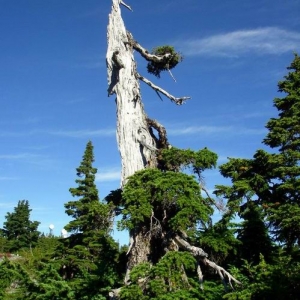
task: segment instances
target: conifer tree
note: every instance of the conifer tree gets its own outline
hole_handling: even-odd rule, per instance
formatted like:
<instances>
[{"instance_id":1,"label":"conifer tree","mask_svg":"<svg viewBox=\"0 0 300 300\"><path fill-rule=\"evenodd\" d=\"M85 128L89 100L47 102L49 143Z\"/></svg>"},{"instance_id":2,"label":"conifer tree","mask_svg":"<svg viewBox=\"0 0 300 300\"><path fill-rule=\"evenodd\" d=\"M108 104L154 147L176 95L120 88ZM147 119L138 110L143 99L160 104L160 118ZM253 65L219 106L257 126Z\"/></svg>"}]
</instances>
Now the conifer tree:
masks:
<instances>
[{"instance_id":1,"label":"conifer tree","mask_svg":"<svg viewBox=\"0 0 300 300\"><path fill-rule=\"evenodd\" d=\"M240 225L240 227L237 231L237 238L241 243L238 248L238 258L243 259L255 264L258 264L260 260L260 256L263 255L264 259L269 262L271 261L273 247L267 228L264 222L261 208L251 201L249 201L246 205L242 206L240 215L244 221Z\"/></svg>"},{"instance_id":2,"label":"conifer tree","mask_svg":"<svg viewBox=\"0 0 300 300\"><path fill-rule=\"evenodd\" d=\"M252 159L242 159L230 158L228 162L220 167L221 173L232 181L232 186L217 186L215 193L227 199L228 214L232 216L237 213L245 220L242 224L238 236L242 243L239 254L242 258L250 261L244 264L244 275L250 276L244 282L249 282L248 288L240 293L234 293L234 298L228 295L227 299L237 299L246 293L250 299L272 299L286 297L291 299L300 292L299 283L300 225L300 200L299 196L300 186L300 68L300 58L296 53L294 59L288 68L289 72L279 84L279 92L284 93L284 98L274 98L274 105L278 111L278 117L270 119L266 126L269 131L263 143L274 149L271 153L264 150L257 150ZM287 280L278 286L278 282L282 276ZM270 238L276 242L276 247L270 243ZM252 263L256 264L253 268Z\"/></svg>"},{"instance_id":3,"label":"conifer tree","mask_svg":"<svg viewBox=\"0 0 300 300\"><path fill-rule=\"evenodd\" d=\"M269 186L268 190L263 191L267 196L262 199L266 214L273 229L272 233L278 241L285 244L288 250L295 246L300 246L300 58L296 53L294 59L288 68L289 72L284 78L284 80L279 82L278 87L280 92L285 94L283 98L274 98L274 105L278 111L278 117L270 119L266 126L269 131L263 143L273 148L278 149L279 152L274 154L268 154L262 151L258 151L255 156L256 166L262 161L265 166L259 173L262 176L266 177Z\"/></svg>"},{"instance_id":4,"label":"conifer tree","mask_svg":"<svg viewBox=\"0 0 300 300\"><path fill-rule=\"evenodd\" d=\"M118 254L118 247L110 235L111 226L112 210L111 206L99 201L98 190L95 183L95 176L98 170L93 167L94 158L92 141L88 141L80 166L76 169L78 178L76 182L78 186L69 190L72 195L78 199L65 203L66 213L73 218L64 228L70 233L69 237L61 240L61 244L57 249L55 256L59 256L60 268L60 272L63 278L69 281L75 293L77 299L85 299L84 296L88 295L89 299L94 299L95 295L99 294L112 287L117 278L116 271L116 261Z\"/></svg>"},{"instance_id":5,"label":"conifer tree","mask_svg":"<svg viewBox=\"0 0 300 300\"><path fill-rule=\"evenodd\" d=\"M268 122L266 126L269 131L266 137L263 141L269 147L274 148L275 152L271 153L264 150L258 150L252 159L237 159L231 158L228 163L221 166L221 173L232 180L232 187L217 186L216 194L225 196L228 200L228 208L235 213L242 203L249 203L253 201L262 207L265 216L271 230L272 236L275 240L285 245L286 250L291 251L294 246L300 246L300 164L300 59L296 53L294 59L288 69L290 71L283 81L278 83L279 91L285 93L284 98L274 98L274 106L278 109L279 113L277 118L271 118Z\"/></svg>"},{"instance_id":6,"label":"conifer tree","mask_svg":"<svg viewBox=\"0 0 300 300\"><path fill-rule=\"evenodd\" d=\"M5 216L6 220L3 227L2 232L4 237L6 237L9 243L9 251L15 252L23 248L30 248L34 247L37 242L40 233L37 229L40 223L39 221L30 221L30 212L33 211L29 208L29 204L28 200L22 200L18 202L18 205L14 208L14 212L9 213Z\"/></svg>"},{"instance_id":7,"label":"conifer tree","mask_svg":"<svg viewBox=\"0 0 300 300\"><path fill-rule=\"evenodd\" d=\"M86 148L80 166L76 169L78 178L74 181L79 185L74 188L70 188L69 190L73 197L78 197L80 198L73 201L66 202L65 206L67 215L73 218L65 227L67 231L74 234L79 233L85 232L93 230L97 231L108 227L102 226L108 224L103 224L103 220L99 218L93 210L95 210L99 204L99 199L98 190L95 183L95 174L97 173L97 169L93 167L94 157L93 150L93 146L91 141L89 141L86 146Z\"/></svg>"}]
</instances>

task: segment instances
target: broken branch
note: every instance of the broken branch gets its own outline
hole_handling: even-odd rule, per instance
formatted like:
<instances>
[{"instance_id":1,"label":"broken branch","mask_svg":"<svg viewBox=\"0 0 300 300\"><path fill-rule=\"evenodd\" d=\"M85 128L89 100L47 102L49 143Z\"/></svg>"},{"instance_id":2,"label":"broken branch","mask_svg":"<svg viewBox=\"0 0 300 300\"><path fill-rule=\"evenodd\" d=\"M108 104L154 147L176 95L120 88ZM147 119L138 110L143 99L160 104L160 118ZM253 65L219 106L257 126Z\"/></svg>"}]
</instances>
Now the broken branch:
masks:
<instances>
[{"instance_id":1,"label":"broken branch","mask_svg":"<svg viewBox=\"0 0 300 300\"><path fill-rule=\"evenodd\" d=\"M163 55L156 55L149 53L149 51L143 47L136 41L133 38L132 34L128 31L127 32L127 38L128 36L129 43L133 48L134 49L141 54L141 56L145 58L148 61L152 61L157 63L162 62L170 58L171 54L172 53L167 53Z\"/></svg>"},{"instance_id":2,"label":"broken branch","mask_svg":"<svg viewBox=\"0 0 300 300\"><path fill-rule=\"evenodd\" d=\"M136 73L137 78L143 81L144 82L157 92L158 92L164 95L168 98L173 102L178 105L182 105L187 100L191 98L192 97L178 97L180 98L175 97L164 90L158 86L154 84L149 80L142 76L138 73Z\"/></svg>"},{"instance_id":3,"label":"broken branch","mask_svg":"<svg viewBox=\"0 0 300 300\"><path fill-rule=\"evenodd\" d=\"M121 4L131 11L133 11L132 8L121 0L120 0L120 4Z\"/></svg>"}]
</instances>

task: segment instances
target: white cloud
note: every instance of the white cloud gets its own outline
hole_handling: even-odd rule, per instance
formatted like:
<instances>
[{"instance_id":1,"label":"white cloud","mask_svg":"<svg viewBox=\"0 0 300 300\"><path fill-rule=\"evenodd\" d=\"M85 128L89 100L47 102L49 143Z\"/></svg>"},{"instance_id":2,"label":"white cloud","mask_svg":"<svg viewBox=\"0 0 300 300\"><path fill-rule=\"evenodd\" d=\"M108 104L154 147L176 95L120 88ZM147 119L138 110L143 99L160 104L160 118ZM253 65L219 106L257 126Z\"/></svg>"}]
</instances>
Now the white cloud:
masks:
<instances>
[{"instance_id":1,"label":"white cloud","mask_svg":"<svg viewBox=\"0 0 300 300\"><path fill-rule=\"evenodd\" d=\"M79 130L69 131L65 130L55 131L49 131L46 133L53 135L68 137L79 138L93 137L106 136L111 136L115 134L115 129L100 129L98 130Z\"/></svg>"},{"instance_id":2,"label":"white cloud","mask_svg":"<svg viewBox=\"0 0 300 300\"><path fill-rule=\"evenodd\" d=\"M101 171L96 174L96 181L100 182L109 181L116 181L120 180L121 176L121 172L119 169L113 168L109 168L111 169L105 169L99 170Z\"/></svg>"},{"instance_id":3,"label":"white cloud","mask_svg":"<svg viewBox=\"0 0 300 300\"><path fill-rule=\"evenodd\" d=\"M182 126L182 128L176 128L172 129L172 128L168 130L168 134L171 135L187 135L191 134L204 133L208 134L213 133L227 132L231 130L231 127L211 126L191 126L185 127L187 126Z\"/></svg>"},{"instance_id":4,"label":"white cloud","mask_svg":"<svg viewBox=\"0 0 300 300\"><path fill-rule=\"evenodd\" d=\"M179 128L172 128L168 130L168 134L171 135L175 136L186 135L192 135L201 133L202 134L224 134L228 135L232 134L236 135L238 134L255 135L264 134L266 133L266 129L258 129L244 128L240 127L238 128L231 126L223 127L225 126L191 126L185 127L187 126L182 126Z\"/></svg>"},{"instance_id":5,"label":"white cloud","mask_svg":"<svg viewBox=\"0 0 300 300\"><path fill-rule=\"evenodd\" d=\"M19 178L13 177L0 177L0 181L7 181L16 180Z\"/></svg>"},{"instance_id":6,"label":"white cloud","mask_svg":"<svg viewBox=\"0 0 300 300\"><path fill-rule=\"evenodd\" d=\"M111 128L107 128L109 129L89 130L91 129L75 130L33 130L25 132L12 132L6 131L0 132L0 137L16 137L27 136L32 135L47 134L66 137L78 138L82 138L106 136L111 136L115 134L115 129Z\"/></svg>"},{"instance_id":7,"label":"white cloud","mask_svg":"<svg viewBox=\"0 0 300 300\"><path fill-rule=\"evenodd\" d=\"M7 202L4 202L0 203L0 208L3 209L10 209L15 207L15 203Z\"/></svg>"},{"instance_id":8,"label":"white cloud","mask_svg":"<svg viewBox=\"0 0 300 300\"><path fill-rule=\"evenodd\" d=\"M25 153L9 154L0 154L0 160L3 160L16 161L19 163L25 163L34 165L39 166L45 168L52 168L57 164L54 160L49 158L48 156L30 153L24 152Z\"/></svg>"},{"instance_id":9,"label":"white cloud","mask_svg":"<svg viewBox=\"0 0 300 300\"><path fill-rule=\"evenodd\" d=\"M300 33L286 30L275 27L264 27L266 28L261 28L249 30L241 30L215 35L209 37L182 42L179 44L182 50L185 55L221 56L233 57L248 53L263 54L270 54L277 55L289 52L300 50Z\"/></svg>"},{"instance_id":10,"label":"white cloud","mask_svg":"<svg viewBox=\"0 0 300 300\"><path fill-rule=\"evenodd\" d=\"M30 118L18 119L13 121L14 125L18 125L20 124L22 125L35 124L40 122L40 118L36 117L28 117ZM11 125L12 121L9 119L5 120L1 120L0 123L2 125Z\"/></svg>"},{"instance_id":11,"label":"white cloud","mask_svg":"<svg viewBox=\"0 0 300 300\"><path fill-rule=\"evenodd\" d=\"M15 160L20 159L24 160L22 159L33 159L40 158L43 156L29 153L19 153L17 154L0 154L0 159Z\"/></svg>"},{"instance_id":12,"label":"white cloud","mask_svg":"<svg viewBox=\"0 0 300 300\"><path fill-rule=\"evenodd\" d=\"M17 132L7 131L3 131L1 132L0 133L0 137L17 137L28 136L34 134L31 132Z\"/></svg>"}]
</instances>

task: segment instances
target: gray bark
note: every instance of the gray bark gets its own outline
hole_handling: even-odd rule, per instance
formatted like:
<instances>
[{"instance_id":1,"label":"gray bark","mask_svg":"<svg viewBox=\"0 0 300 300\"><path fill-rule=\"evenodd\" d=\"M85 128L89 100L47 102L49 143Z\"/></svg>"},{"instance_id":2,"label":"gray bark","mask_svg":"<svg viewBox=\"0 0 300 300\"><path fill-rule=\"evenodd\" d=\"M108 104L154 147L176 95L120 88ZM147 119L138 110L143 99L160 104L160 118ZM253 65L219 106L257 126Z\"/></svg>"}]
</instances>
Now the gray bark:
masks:
<instances>
[{"instance_id":1,"label":"gray bark","mask_svg":"<svg viewBox=\"0 0 300 300\"><path fill-rule=\"evenodd\" d=\"M128 177L150 165L154 165L156 160L155 157L156 144L149 131L147 121L147 117L142 104L141 97L139 80L136 76L136 64L133 55L133 48L129 41L125 27L121 15L119 0L113 0L112 12L109 16L109 22L107 34L108 41L107 60L107 65L109 89L108 90L109 95L116 94L117 114L117 139L122 163L121 186L124 186Z\"/></svg>"},{"instance_id":2,"label":"gray bark","mask_svg":"<svg viewBox=\"0 0 300 300\"><path fill-rule=\"evenodd\" d=\"M141 98L139 79L136 76L136 65L133 54L133 47L129 40L121 14L119 0L113 0L112 10L109 16L109 21L107 33L108 45L106 60L107 60L108 84L108 95L116 94L117 116L117 140L120 153L122 166L121 177L121 188L125 185L129 176L133 175L137 171L141 170L147 167L156 166L156 142L150 132L147 120L147 116L144 110ZM129 272L136 264L148 261L147 257L150 252L149 244L144 234L143 230L133 230L130 234L131 246L131 250L128 256L127 274L124 282L128 282Z\"/></svg>"}]
</instances>

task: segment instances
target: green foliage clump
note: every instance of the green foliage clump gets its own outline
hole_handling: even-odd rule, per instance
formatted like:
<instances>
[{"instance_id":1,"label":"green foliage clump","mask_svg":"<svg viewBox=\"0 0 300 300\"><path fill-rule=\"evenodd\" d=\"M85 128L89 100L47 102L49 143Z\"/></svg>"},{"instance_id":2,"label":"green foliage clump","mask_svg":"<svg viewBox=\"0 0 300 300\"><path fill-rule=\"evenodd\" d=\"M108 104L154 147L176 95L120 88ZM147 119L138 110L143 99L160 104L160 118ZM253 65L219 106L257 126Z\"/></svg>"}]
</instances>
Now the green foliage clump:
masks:
<instances>
[{"instance_id":1,"label":"green foliage clump","mask_svg":"<svg viewBox=\"0 0 300 300\"><path fill-rule=\"evenodd\" d=\"M131 271L130 276L131 284L122 288L120 299L142 299L146 300L155 299L165 300L178 299L200 299L196 297L196 288L193 286L194 282L189 280L187 276L183 274L182 270L190 271L195 268L196 261L188 252L172 252L167 253L154 267L147 263L144 263L137 266Z\"/></svg>"},{"instance_id":2,"label":"green foliage clump","mask_svg":"<svg viewBox=\"0 0 300 300\"><path fill-rule=\"evenodd\" d=\"M19 277L19 273L15 265L9 259L5 257L0 263L0 299L5 299L5 296L9 293L13 291L14 291L14 283L18 282Z\"/></svg>"},{"instance_id":3,"label":"green foliage clump","mask_svg":"<svg viewBox=\"0 0 300 300\"><path fill-rule=\"evenodd\" d=\"M17 266L19 270L20 278L20 287L23 291L23 297L29 300L33 300L38 299L42 300L63 299L70 300L74 299L75 295L68 283L62 278L52 264L48 263L39 263L36 267L34 275L29 273L20 265ZM23 298L16 298L19 299L25 299Z\"/></svg>"},{"instance_id":4,"label":"green foliage clump","mask_svg":"<svg viewBox=\"0 0 300 300\"><path fill-rule=\"evenodd\" d=\"M260 259L258 264L251 264L246 259L240 269L233 267L230 271L235 277L243 283L243 285L239 287L234 291L229 292L222 298L229 300L238 300L242 299L246 300L251 299L257 300L264 299L298 299L300 292L300 263L294 263L291 257L282 252L278 254L277 262L274 264L267 263L262 255L260 255Z\"/></svg>"},{"instance_id":5,"label":"green foliage clump","mask_svg":"<svg viewBox=\"0 0 300 300\"><path fill-rule=\"evenodd\" d=\"M130 278L131 284L122 288L120 296L121 300L175 300L173 299L183 300L187 299L192 300L214 300L221 299L224 294L224 288L221 283L217 284L210 281L206 281L204 290L200 289L198 279L195 275L195 271L196 259L187 252L182 252L170 251L155 265L151 265L148 263L142 263L133 268L130 274Z\"/></svg>"},{"instance_id":6,"label":"green foliage clump","mask_svg":"<svg viewBox=\"0 0 300 300\"><path fill-rule=\"evenodd\" d=\"M159 78L160 78L160 73L163 71L170 70L174 68L179 63L183 60L183 56L178 52L176 52L173 46L166 45L164 46L160 46L153 49L151 53L157 56L162 56L166 54L170 54L169 56L162 60L158 62L156 61L152 61L148 62L147 69L149 73L154 75Z\"/></svg>"},{"instance_id":7,"label":"green foliage clump","mask_svg":"<svg viewBox=\"0 0 300 300\"><path fill-rule=\"evenodd\" d=\"M241 242L235 237L236 229L236 224L230 222L230 218L223 216L221 220L220 220L214 224L212 224L197 234L199 243L202 248L207 252L209 256L212 260L220 265L223 265L229 262L231 263L236 260L234 259L238 253L238 248Z\"/></svg>"},{"instance_id":8,"label":"green foliage clump","mask_svg":"<svg viewBox=\"0 0 300 300\"><path fill-rule=\"evenodd\" d=\"M135 173L135 174L129 178L128 182L124 188L123 195L123 218L120 222L121 229L132 229L137 226L146 225L151 223L151 217L153 222L158 221L162 224L169 230L171 229L175 231L182 230L187 231L189 228L194 227L197 222L207 222L212 212L211 207L207 205L201 195L199 185L193 176L182 173L178 173L169 171L163 172L157 169L146 169Z\"/></svg>"},{"instance_id":9,"label":"green foliage clump","mask_svg":"<svg viewBox=\"0 0 300 300\"><path fill-rule=\"evenodd\" d=\"M182 168L192 167L194 173L200 177L202 172L207 169L211 169L216 167L217 159L218 158L217 154L213 152L206 148L206 147L200 150L196 151L189 149L181 149L173 147L169 149L163 149L159 158L160 168L164 170L176 171L177 173Z\"/></svg>"}]
</instances>

